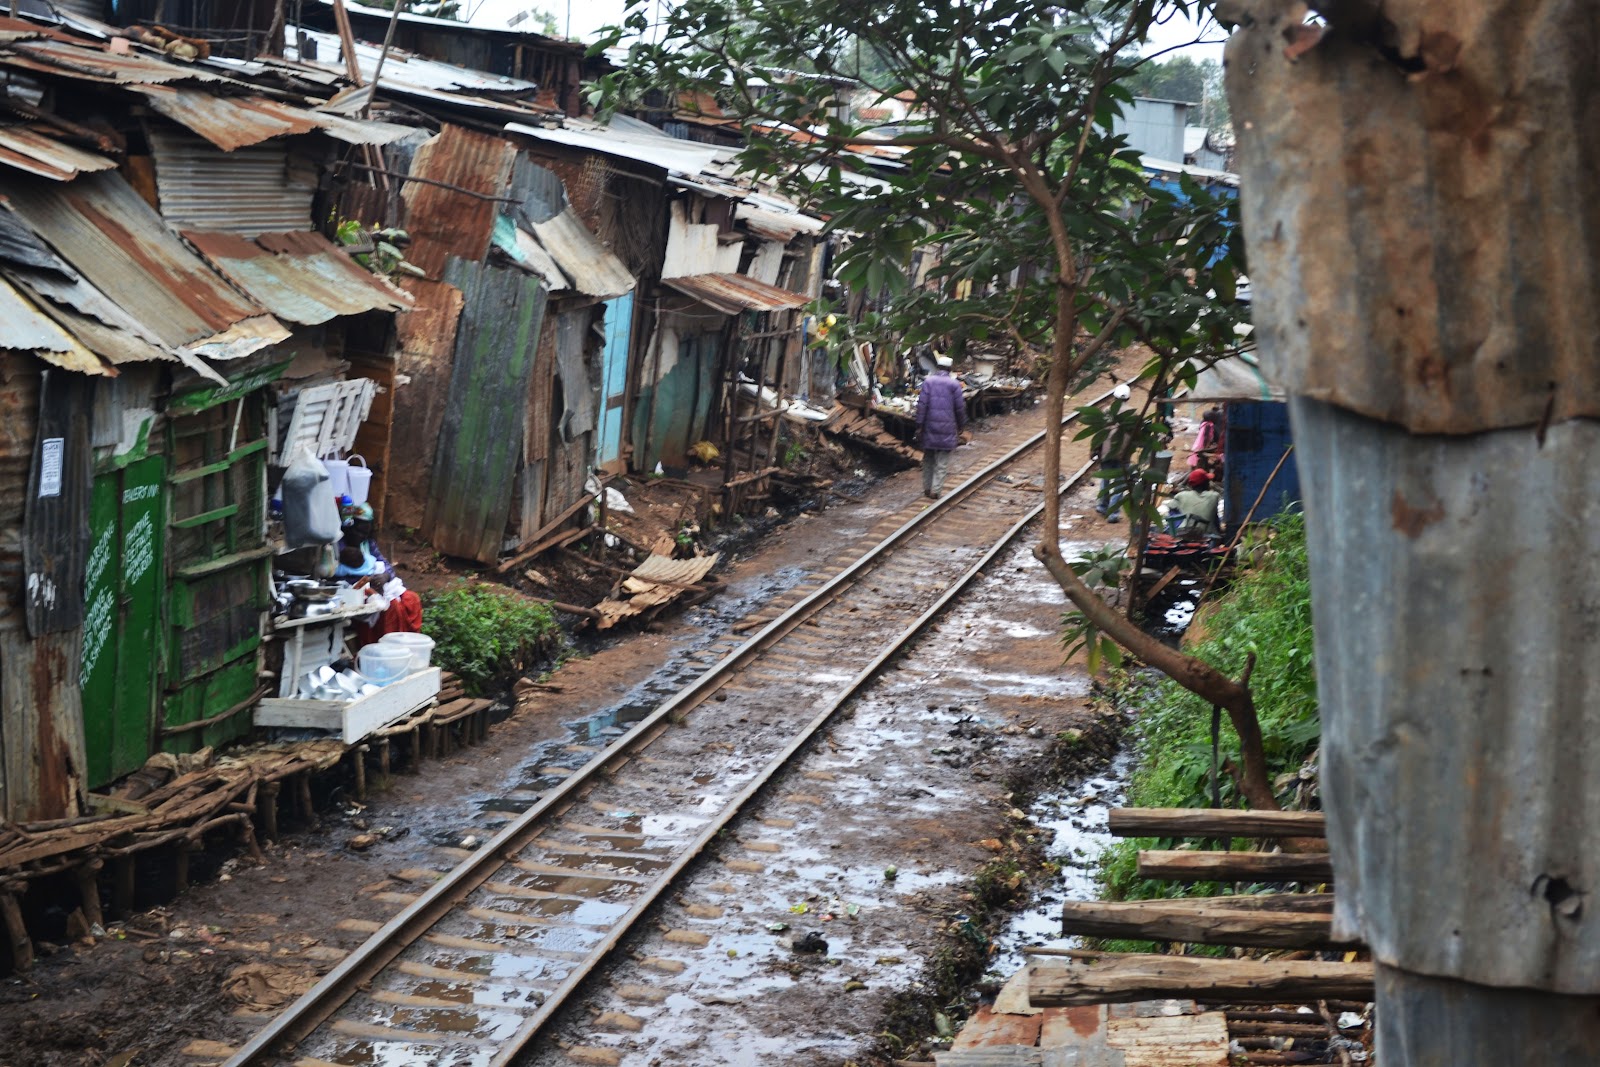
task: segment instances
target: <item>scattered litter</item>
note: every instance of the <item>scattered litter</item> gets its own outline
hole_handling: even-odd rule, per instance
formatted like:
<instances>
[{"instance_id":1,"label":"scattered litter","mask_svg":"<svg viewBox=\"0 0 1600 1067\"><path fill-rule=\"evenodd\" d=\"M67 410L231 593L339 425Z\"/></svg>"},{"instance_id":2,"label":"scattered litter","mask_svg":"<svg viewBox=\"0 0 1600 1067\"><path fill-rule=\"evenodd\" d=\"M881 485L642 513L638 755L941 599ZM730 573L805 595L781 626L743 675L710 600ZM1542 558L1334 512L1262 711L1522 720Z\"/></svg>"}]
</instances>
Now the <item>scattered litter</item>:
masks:
<instances>
[{"instance_id":1,"label":"scattered litter","mask_svg":"<svg viewBox=\"0 0 1600 1067\"><path fill-rule=\"evenodd\" d=\"M475 835L468 835L461 840L459 844L459 848L470 850L476 848L481 840Z\"/></svg>"},{"instance_id":2,"label":"scattered litter","mask_svg":"<svg viewBox=\"0 0 1600 1067\"><path fill-rule=\"evenodd\" d=\"M859 980L854 979L846 981L843 991L847 993L867 989L867 984Z\"/></svg>"},{"instance_id":3,"label":"scattered litter","mask_svg":"<svg viewBox=\"0 0 1600 1067\"><path fill-rule=\"evenodd\" d=\"M768 932L780 933L789 930L789 924L781 922L774 922L766 924Z\"/></svg>"},{"instance_id":4,"label":"scattered litter","mask_svg":"<svg viewBox=\"0 0 1600 1067\"><path fill-rule=\"evenodd\" d=\"M896 956L880 956L875 960L875 964L881 966L893 966L903 963L902 957Z\"/></svg>"},{"instance_id":5,"label":"scattered litter","mask_svg":"<svg viewBox=\"0 0 1600 1067\"><path fill-rule=\"evenodd\" d=\"M1340 1014L1338 1018L1338 1025L1340 1029L1358 1029L1367 1025L1364 1016L1356 1012L1347 1011Z\"/></svg>"},{"instance_id":6,"label":"scattered litter","mask_svg":"<svg viewBox=\"0 0 1600 1067\"><path fill-rule=\"evenodd\" d=\"M789 907L789 911L794 914L803 915L809 912L809 905L803 901Z\"/></svg>"},{"instance_id":7,"label":"scattered litter","mask_svg":"<svg viewBox=\"0 0 1600 1067\"><path fill-rule=\"evenodd\" d=\"M380 839L378 835L373 833L361 833L350 838L346 843L346 847L353 851L364 851L374 846Z\"/></svg>"},{"instance_id":8,"label":"scattered litter","mask_svg":"<svg viewBox=\"0 0 1600 1067\"><path fill-rule=\"evenodd\" d=\"M279 1008L306 992L315 983L315 976L307 972L259 963L250 963L234 968L222 986L226 994L248 1010L263 1012Z\"/></svg>"},{"instance_id":9,"label":"scattered litter","mask_svg":"<svg viewBox=\"0 0 1600 1067\"><path fill-rule=\"evenodd\" d=\"M795 939L790 943L793 951L803 953L816 953L827 954L829 946L827 940L814 930L801 937Z\"/></svg>"},{"instance_id":10,"label":"scattered litter","mask_svg":"<svg viewBox=\"0 0 1600 1067\"><path fill-rule=\"evenodd\" d=\"M897 866L891 865L884 869L883 876L885 881L892 881L896 880L898 873Z\"/></svg>"}]
</instances>

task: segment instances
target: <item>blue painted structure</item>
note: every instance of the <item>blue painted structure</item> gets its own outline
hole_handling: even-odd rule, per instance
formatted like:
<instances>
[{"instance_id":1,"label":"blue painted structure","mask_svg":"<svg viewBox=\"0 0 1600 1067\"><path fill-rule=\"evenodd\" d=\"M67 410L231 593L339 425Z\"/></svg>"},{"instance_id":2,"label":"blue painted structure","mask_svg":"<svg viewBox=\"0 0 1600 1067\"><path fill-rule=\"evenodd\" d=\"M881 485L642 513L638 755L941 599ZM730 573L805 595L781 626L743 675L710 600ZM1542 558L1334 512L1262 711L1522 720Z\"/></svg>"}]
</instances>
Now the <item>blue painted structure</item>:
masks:
<instances>
[{"instance_id":1,"label":"blue painted structure","mask_svg":"<svg viewBox=\"0 0 1600 1067\"><path fill-rule=\"evenodd\" d=\"M628 382L628 366L632 327L634 298L631 292L605 302L605 342L602 358L602 390L596 437L597 464L604 468L613 468L621 463L625 407Z\"/></svg>"},{"instance_id":2,"label":"blue painted structure","mask_svg":"<svg viewBox=\"0 0 1600 1067\"><path fill-rule=\"evenodd\" d=\"M1225 404L1224 477L1223 496L1226 519L1230 527L1243 520L1265 486L1266 492L1250 519L1260 521L1280 513L1297 508L1301 499L1301 488L1294 455L1283 456L1292 444L1287 404L1277 401L1230 401Z\"/></svg>"}]
</instances>

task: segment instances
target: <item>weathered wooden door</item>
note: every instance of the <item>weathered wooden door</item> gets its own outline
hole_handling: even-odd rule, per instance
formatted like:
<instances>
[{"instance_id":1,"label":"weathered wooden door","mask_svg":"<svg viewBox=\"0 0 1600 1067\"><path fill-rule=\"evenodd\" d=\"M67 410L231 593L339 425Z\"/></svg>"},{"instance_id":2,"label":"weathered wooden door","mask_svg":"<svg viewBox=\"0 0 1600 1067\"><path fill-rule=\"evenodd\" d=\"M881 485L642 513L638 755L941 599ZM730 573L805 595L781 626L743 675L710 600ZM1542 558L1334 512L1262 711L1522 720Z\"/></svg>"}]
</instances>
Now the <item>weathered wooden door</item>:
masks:
<instances>
[{"instance_id":1,"label":"weathered wooden door","mask_svg":"<svg viewBox=\"0 0 1600 1067\"><path fill-rule=\"evenodd\" d=\"M138 768L154 750L154 713L160 661L159 615L163 590L162 535L165 523L164 459L157 455L100 475L95 481L90 508L90 551L85 574L85 615L81 667L81 685L90 788L98 787Z\"/></svg>"},{"instance_id":2,"label":"weathered wooden door","mask_svg":"<svg viewBox=\"0 0 1600 1067\"><path fill-rule=\"evenodd\" d=\"M605 342L602 364L602 389L597 434L597 462L600 467L613 471L620 470L633 310L633 294L629 293L605 302Z\"/></svg>"}]
</instances>

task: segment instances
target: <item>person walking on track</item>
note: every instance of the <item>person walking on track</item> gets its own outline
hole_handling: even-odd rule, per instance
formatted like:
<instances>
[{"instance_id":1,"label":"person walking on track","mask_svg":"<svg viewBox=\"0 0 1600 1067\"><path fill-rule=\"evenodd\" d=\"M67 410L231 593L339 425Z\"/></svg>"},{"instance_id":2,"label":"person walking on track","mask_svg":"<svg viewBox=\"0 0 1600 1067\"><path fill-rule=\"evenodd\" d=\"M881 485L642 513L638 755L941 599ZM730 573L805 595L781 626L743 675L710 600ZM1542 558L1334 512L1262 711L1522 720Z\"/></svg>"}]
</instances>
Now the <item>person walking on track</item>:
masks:
<instances>
[{"instance_id":1,"label":"person walking on track","mask_svg":"<svg viewBox=\"0 0 1600 1067\"><path fill-rule=\"evenodd\" d=\"M948 372L954 361L948 355L938 354L935 358L935 368L922 383L916 414L920 446L923 452L922 462L924 495L935 500L942 494L951 452L958 447L966 421L965 401L961 384Z\"/></svg>"}]
</instances>

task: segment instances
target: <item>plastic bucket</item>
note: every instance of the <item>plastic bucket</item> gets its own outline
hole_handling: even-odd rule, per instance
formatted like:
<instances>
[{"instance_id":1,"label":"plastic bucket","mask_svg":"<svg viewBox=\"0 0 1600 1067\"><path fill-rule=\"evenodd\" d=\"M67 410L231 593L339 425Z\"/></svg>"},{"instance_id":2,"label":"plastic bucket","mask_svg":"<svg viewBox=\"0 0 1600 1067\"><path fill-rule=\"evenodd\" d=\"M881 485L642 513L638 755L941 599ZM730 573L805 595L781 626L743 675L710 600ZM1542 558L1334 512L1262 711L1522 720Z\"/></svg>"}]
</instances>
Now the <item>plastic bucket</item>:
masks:
<instances>
[{"instance_id":1,"label":"plastic bucket","mask_svg":"<svg viewBox=\"0 0 1600 1067\"><path fill-rule=\"evenodd\" d=\"M364 678L380 686L387 685L403 677L410 672L411 652L405 646L380 643L363 646L357 653L357 669Z\"/></svg>"},{"instance_id":2,"label":"plastic bucket","mask_svg":"<svg viewBox=\"0 0 1600 1067\"><path fill-rule=\"evenodd\" d=\"M326 459L322 461L328 472L330 487L336 497L345 495L350 492L349 465L347 461L342 459Z\"/></svg>"},{"instance_id":3,"label":"plastic bucket","mask_svg":"<svg viewBox=\"0 0 1600 1067\"><path fill-rule=\"evenodd\" d=\"M435 646L435 640L423 634L410 632L392 632L381 636L379 645L398 647L406 649L412 656L410 667L412 672L424 669L431 665L431 654Z\"/></svg>"},{"instance_id":4,"label":"plastic bucket","mask_svg":"<svg viewBox=\"0 0 1600 1067\"><path fill-rule=\"evenodd\" d=\"M348 481L348 492L354 504L367 504L373 473L367 466L363 456L353 455L346 460L346 474ZM355 465L356 461L360 461L360 466Z\"/></svg>"}]
</instances>

